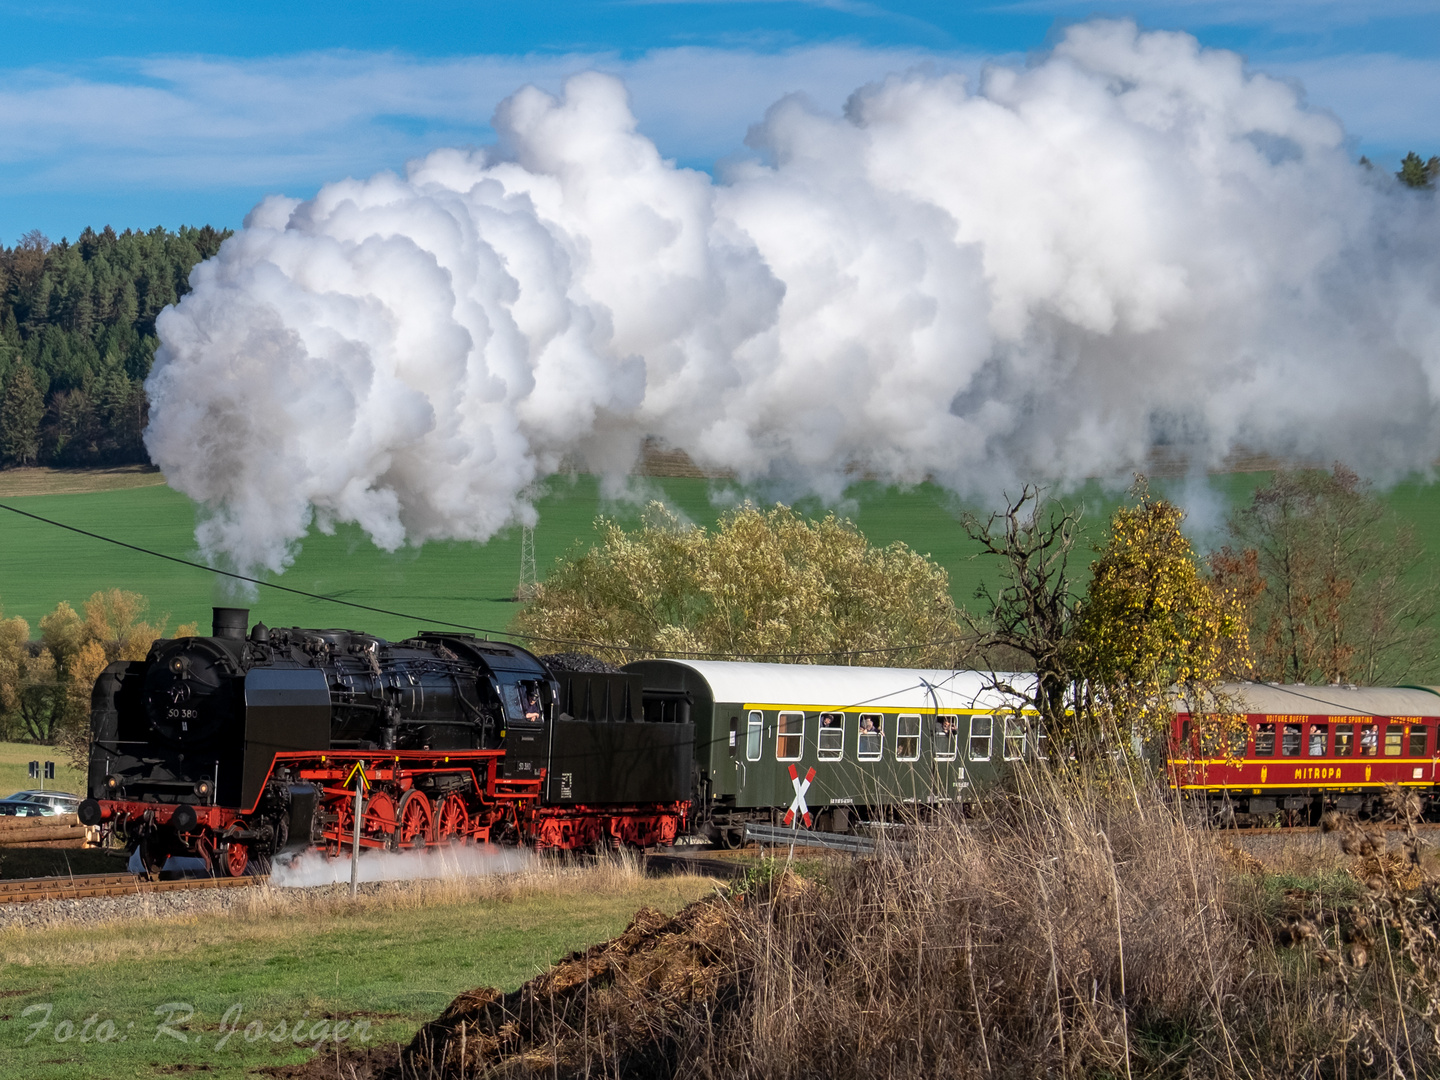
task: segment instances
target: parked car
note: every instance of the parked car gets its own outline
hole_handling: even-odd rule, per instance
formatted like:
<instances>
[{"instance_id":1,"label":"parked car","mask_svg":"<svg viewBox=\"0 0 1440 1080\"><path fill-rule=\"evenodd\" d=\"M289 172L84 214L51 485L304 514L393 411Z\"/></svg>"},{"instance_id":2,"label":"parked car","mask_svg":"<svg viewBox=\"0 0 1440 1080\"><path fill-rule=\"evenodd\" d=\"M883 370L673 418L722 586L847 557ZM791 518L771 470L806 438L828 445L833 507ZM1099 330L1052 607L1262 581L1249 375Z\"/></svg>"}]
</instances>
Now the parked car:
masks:
<instances>
[{"instance_id":1,"label":"parked car","mask_svg":"<svg viewBox=\"0 0 1440 1080\"><path fill-rule=\"evenodd\" d=\"M14 794L0 801L0 816L13 816L22 817L67 815L76 813L80 802L79 796L68 793L48 791L22 791Z\"/></svg>"}]
</instances>

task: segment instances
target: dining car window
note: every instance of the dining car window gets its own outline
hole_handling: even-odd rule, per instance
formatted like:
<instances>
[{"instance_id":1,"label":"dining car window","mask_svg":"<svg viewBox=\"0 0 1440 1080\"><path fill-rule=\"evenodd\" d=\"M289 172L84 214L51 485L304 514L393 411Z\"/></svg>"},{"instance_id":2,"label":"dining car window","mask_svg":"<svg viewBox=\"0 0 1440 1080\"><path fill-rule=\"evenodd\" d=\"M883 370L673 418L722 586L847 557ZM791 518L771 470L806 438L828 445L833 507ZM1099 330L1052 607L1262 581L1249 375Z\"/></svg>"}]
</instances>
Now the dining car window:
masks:
<instances>
[{"instance_id":1,"label":"dining car window","mask_svg":"<svg viewBox=\"0 0 1440 1080\"><path fill-rule=\"evenodd\" d=\"M952 714L941 714L935 718L935 724L933 741L935 760L946 761L954 760L957 755L959 717Z\"/></svg>"},{"instance_id":2,"label":"dining car window","mask_svg":"<svg viewBox=\"0 0 1440 1080\"><path fill-rule=\"evenodd\" d=\"M1428 747L1428 728L1422 725L1415 725L1410 728L1409 756L1414 757L1426 756L1429 752Z\"/></svg>"},{"instance_id":3,"label":"dining car window","mask_svg":"<svg viewBox=\"0 0 1440 1080\"><path fill-rule=\"evenodd\" d=\"M843 753L845 717L844 713L821 713L819 717L819 727L817 735L817 757L821 760L842 760Z\"/></svg>"},{"instance_id":4,"label":"dining car window","mask_svg":"<svg viewBox=\"0 0 1440 1080\"><path fill-rule=\"evenodd\" d=\"M750 761L759 760L762 752L763 730L763 713L758 710L752 710L747 715L746 758Z\"/></svg>"},{"instance_id":5,"label":"dining car window","mask_svg":"<svg viewBox=\"0 0 1440 1080\"><path fill-rule=\"evenodd\" d=\"M1275 745L1275 725L1271 723L1264 723L1256 725L1255 744L1255 757L1274 757Z\"/></svg>"},{"instance_id":6,"label":"dining car window","mask_svg":"<svg viewBox=\"0 0 1440 1080\"><path fill-rule=\"evenodd\" d=\"M1327 750L1328 736L1328 727L1324 724L1312 724L1309 731L1308 756L1316 757L1325 756Z\"/></svg>"},{"instance_id":7,"label":"dining car window","mask_svg":"<svg viewBox=\"0 0 1440 1080\"><path fill-rule=\"evenodd\" d=\"M1354 724L1338 724L1336 725L1334 753L1338 757L1349 757L1354 755Z\"/></svg>"},{"instance_id":8,"label":"dining car window","mask_svg":"<svg viewBox=\"0 0 1440 1080\"><path fill-rule=\"evenodd\" d=\"M1376 756L1378 749L1378 724L1361 725L1360 738L1360 756Z\"/></svg>"},{"instance_id":9,"label":"dining car window","mask_svg":"<svg viewBox=\"0 0 1440 1080\"><path fill-rule=\"evenodd\" d=\"M882 758L883 742L883 714L861 714L859 718L857 741L857 759L864 761L874 761Z\"/></svg>"},{"instance_id":10,"label":"dining car window","mask_svg":"<svg viewBox=\"0 0 1440 1080\"><path fill-rule=\"evenodd\" d=\"M993 717L989 716L971 716L968 754L971 761L986 761L990 760L992 749Z\"/></svg>"},{"instance_id":11,"label":"dining car window","mask_svg":"<svg viewBox=\"0 0 1440 1080\"><path fill-rule=\"evenodd\" d=\"M1402 755L1403 749L1403 726L1393 724L1387 726L1385 737L1385 747L1384 752L1385 756L1398 757Z\"/></svg>"},{"instance_id":12,"label":"dining car window","mask_svg":"<svg viewBox=\"0 0 1440 1080\"><path fill-rule=\"evenodd\" d=\"M1283 724L1281 753L1285 757L1299 756L1301 747L1301 728L1299 724Z\"/></svg>"}]
</instances>

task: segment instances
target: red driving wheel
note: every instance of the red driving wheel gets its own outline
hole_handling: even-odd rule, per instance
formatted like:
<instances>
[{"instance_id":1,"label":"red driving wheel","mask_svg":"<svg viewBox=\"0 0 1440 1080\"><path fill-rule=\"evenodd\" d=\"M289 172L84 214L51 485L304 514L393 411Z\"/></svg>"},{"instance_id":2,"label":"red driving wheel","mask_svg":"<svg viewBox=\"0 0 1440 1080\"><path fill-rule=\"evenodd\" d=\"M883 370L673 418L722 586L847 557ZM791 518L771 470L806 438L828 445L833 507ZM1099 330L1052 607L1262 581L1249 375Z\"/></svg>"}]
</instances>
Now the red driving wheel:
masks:
<instances>
[{"instance_id":1,"label":"red driving wheel","mask_svg":"<svg viewBox=\"0 0 1440 1080\"><path fill-rule=\"evenodd\" d=\"M385 842L388 847L395 843L398 820L396 804L391 795L383 791L375 791L362 805L362 836Z\"/></svg>"},{"instance_id":2,"label":"red driving wheel","mask_svg":"<svg viewBox=\"0 0 1440 1080\"><path fill-rule=\"evenodd\" d=\"M423 848L430 839L433 824L431 808L428 798L420 791L411 789L402 796L397 813L398 822L395 835L398 848Z\"/></svg>"},{"instance_id":3,"label":"red driving wheel","mask_svg":"<svg viewBox=\"0 0 1440 1080\"><path fill-rule=\"evenodd\" d=\"M469 832L469 814L463 799L458 793L452 792L443 797L436 812L435 833L437 843L443 843L463 840Z\"/></svg>"}]
</instances>

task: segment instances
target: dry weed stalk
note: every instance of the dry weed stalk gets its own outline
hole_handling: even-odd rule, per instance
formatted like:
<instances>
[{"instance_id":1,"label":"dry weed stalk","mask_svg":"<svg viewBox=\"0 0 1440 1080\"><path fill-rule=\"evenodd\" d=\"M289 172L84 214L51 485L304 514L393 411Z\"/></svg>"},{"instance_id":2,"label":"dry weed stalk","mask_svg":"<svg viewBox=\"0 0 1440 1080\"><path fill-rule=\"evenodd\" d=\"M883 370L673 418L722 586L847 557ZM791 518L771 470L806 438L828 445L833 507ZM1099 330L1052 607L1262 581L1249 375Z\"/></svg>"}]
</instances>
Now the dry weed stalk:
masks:
<instances>
[{"instance_id":1,"label":"dry weed stalk","mask_svg":"<svg viewBox=\"0 0 1440 1080\"><path fill-rule=\"evenodd\" d=\"M1011 1077L1339 1078L1440 1076L1440 896L1430 884L1413 891L1415 863L1401 856L1377 864L1365 897L1293 889L1275 910L1274 883L1253 859L1236 860L1207 833L1187 829L1161 795L1112 777L1105 783L1073 784L1035 773L969 819L956 816L910 832L869 859L823 863L805 880L781 865L740 893L693 905L672 920L643 912L623 937L574 956L510 995L477 990L421 1031L402 1057L404 1079L520 1076L809 1080Z\"/></svg>"}]
</instances>

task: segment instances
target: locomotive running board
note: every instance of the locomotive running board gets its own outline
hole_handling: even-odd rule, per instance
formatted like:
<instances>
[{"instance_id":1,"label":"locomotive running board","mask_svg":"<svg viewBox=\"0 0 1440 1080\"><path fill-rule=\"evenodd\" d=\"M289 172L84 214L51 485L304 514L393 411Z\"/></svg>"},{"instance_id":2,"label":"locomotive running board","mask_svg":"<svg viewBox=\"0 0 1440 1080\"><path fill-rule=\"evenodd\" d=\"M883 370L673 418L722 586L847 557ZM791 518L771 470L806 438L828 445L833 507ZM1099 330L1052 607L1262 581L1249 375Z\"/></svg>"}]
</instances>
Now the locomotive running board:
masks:
<instances>
[{"instance_id":1,"label":"locomotive running board","mask_svg":"<svg viewBox=\"0 0 1440 1080\"><path fill-rule=\"evenodd\" d=\"M763 844L791 846L818 847L860 854L872 853L877 845L874 839L852 835L821 832L797 828L786 828L746 823L744 834L746 842L754 841Z\"/></svg>"}]
</instances>

